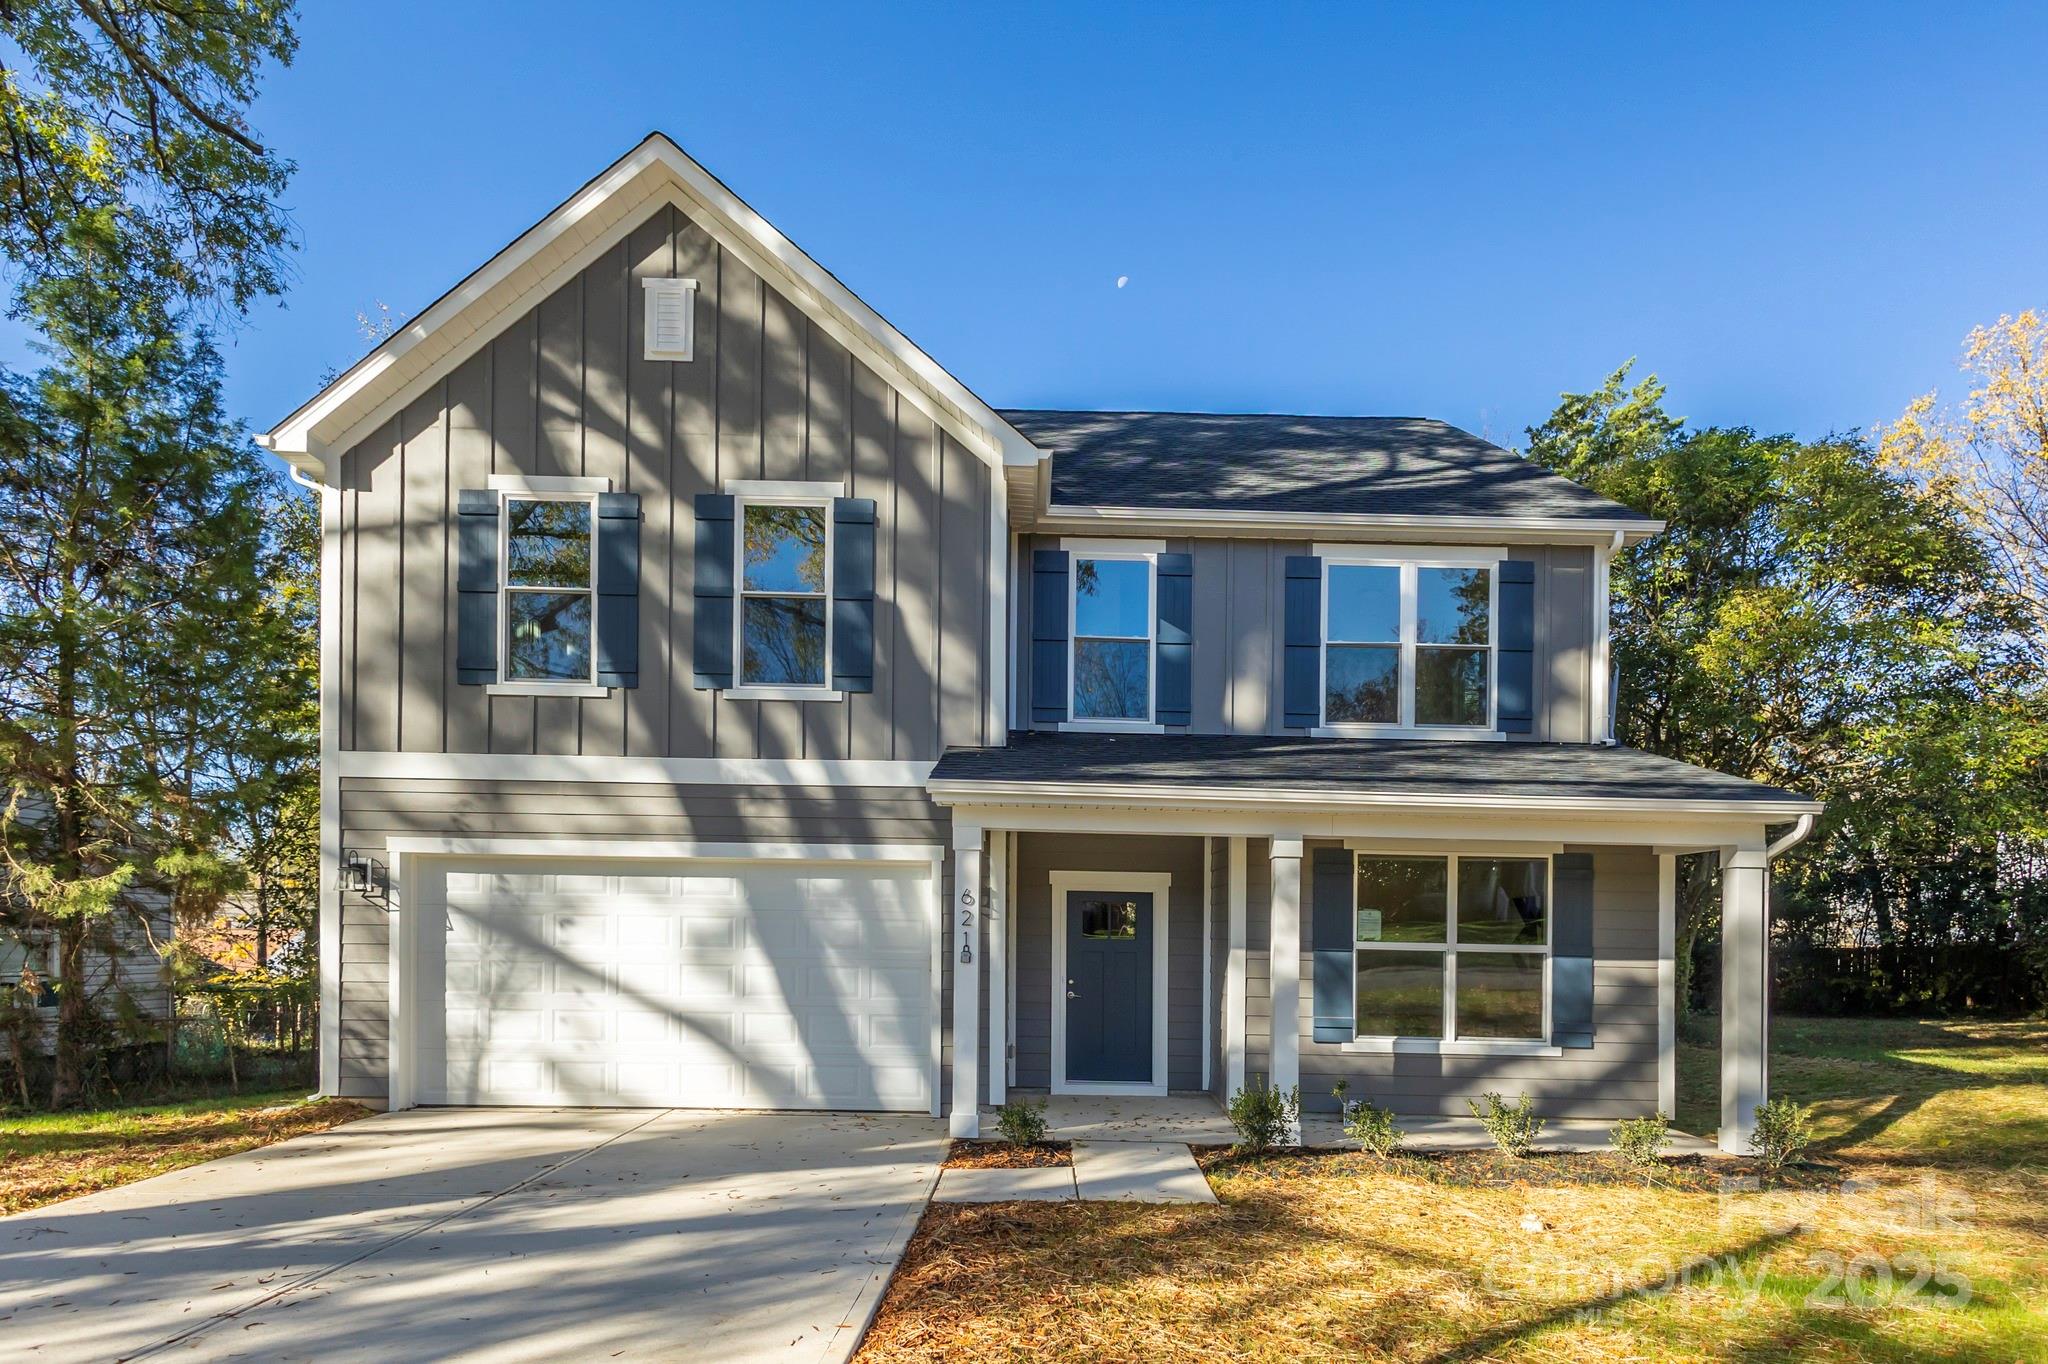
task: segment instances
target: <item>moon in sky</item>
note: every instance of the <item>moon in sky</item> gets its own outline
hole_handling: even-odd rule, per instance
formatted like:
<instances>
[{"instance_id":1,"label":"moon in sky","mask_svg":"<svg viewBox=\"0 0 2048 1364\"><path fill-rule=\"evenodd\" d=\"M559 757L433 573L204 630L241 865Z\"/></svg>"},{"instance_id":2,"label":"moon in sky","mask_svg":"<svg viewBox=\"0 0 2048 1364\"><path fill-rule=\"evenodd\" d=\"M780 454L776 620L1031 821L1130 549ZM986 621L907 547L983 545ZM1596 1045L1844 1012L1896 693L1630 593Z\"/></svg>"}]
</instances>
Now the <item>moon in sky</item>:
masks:
<instances>
[{"instance_id":1,"label":"moon in sky","mask_svg":"<svg viewBox=\"0 0 2048 1364\"><path fill-rule=\"evenodd\" d=\"M1119 275L1115 282L1115 287L1119 289L1125 288L1129 281L1128 275Z\"/></svg>"}]
</instances>

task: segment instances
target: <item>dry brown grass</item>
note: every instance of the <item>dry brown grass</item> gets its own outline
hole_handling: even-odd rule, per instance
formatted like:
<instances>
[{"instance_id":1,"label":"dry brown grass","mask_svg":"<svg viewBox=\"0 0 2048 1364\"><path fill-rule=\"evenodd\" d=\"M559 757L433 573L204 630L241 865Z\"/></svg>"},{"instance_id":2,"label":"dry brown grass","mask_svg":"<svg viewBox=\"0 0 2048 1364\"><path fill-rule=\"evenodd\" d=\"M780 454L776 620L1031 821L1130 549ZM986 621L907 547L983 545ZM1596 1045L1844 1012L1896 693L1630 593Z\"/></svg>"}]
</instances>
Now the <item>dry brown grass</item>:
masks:
<instances>
[{"instance_id":1,"label":"dry brown grass","mask_svg":"<svg viewBox=\"0 0 2048 1364\"><path fill-rule=\"evenodd\" d=\"M945 1168L968 1169L987 1168L1010 1169L1065 1167L1072 1165L1071 1144L1063 1141L1049 1141L1020 1146L1000 1141L956 1140L951 1143Z\"/></svg>"},{"instance_id":2,"label":"dry brown grass","mask_svg":"<svg viewBox=\"0 0 2048 1364\"><path fill-rule=\"evenodd\" d=\"M308 1100L276 1093L149 1104L79 1112L0 1117L0 1215L17 1212L335 1126L368 1114L368 1108L345 1100Z\"/></svg>"},{"instance_id":3,"label":"dry brown grass","mask_svg":"<svg viewBox=\"0 0 2048 1364\"><path fill-rule=\"evenodd\" d=\"M1379 1160L1354 1154L1278 1155L1254 1161L1204 1153L1217 1208L1089 1203L932 1207L859 1355L863 1364L970 1359L1451 1361L1456 1360L2030 1361L2048 1359L2048 1151L2038 1139L2048 1102L2048 1028L1919 1028L1895 1058L1862 1057L1871 1094L1910 1092L1909 1101L1844 1106L1825 1130L1837 1140L1811 1165L1753 1191L1722 1184L1754 1172L1741 1164L1683 1159L1647 1177L1608 1157L1539 1157L1519 1163L1489 1154ZM1869 1051L1871 1030L1848 1023L1839 1035L1842 1052ZM1825 1051L1833 1030L1805 1028L1802 1045ZM1929 1280L1907 1293L1923 1264Z\"/></svg>"}]
</instances>

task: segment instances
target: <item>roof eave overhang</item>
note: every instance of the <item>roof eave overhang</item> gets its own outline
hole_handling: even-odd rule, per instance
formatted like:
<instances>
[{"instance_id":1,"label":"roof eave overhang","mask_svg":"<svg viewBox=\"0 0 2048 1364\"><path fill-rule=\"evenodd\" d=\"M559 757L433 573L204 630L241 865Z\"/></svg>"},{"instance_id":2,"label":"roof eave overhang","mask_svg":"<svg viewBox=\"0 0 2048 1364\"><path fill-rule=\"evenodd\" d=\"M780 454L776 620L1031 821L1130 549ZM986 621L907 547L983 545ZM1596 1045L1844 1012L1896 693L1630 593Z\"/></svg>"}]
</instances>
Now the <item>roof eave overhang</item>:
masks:
<instances>
[{"instance_id":1,"label":"roof eave overhang","mask_svg":"<svg viewBox=\"0 0 2048 1364\"><path fill-rule=\"evenodd\" d=\"M1092 808L1196 809L1259 812L1287 810L1305 814L1341 814L1374 808L1453 813L1492 812L1507 814L1596 816L1622 820L1698 816L1783 822L1823 811L1822 802L1783 798L1764 800L1442 794L1368 790L1338 793L1329 790L1280 787L1228 788L1161 783L1066 783L932 779L925 790L941 806L983 805Z\"/></svg>"},{"instance_id":2,"label":"roof eave overhang","mask_svg":"<svg viewBox=\"0 0 2048 1364\"><path fill-rule=\"evenodd\" d=\"M1618 533L1624 545L1638 543L1660 533L1666 526L1661 519L1308 512L1091 506L1048 504L1035 530L1097 535L1115 529L1167 531L1194 536L1264 534L1298 537L1308 533L1319 539L1380 536L1471 543L1579 543L1610 546Z\"/></svg>"},{"instance_id":3,"label":"roof eave overhang","mask_svg":"<svg viewBox=\"0 0 2048 1364\"><path fill-rule=\"evenodd\" d=\"M614 239L629 213L651 210L664 198L682 208L752 268L792 294L836 339L890 378L966 447L994 468L1037 466L1045 453L664 135L652 134L256 441L309 478L325 478L327 453L350 449L438 377L481 348L508 321L575 273Z\"/></svg>"}]
</instances>

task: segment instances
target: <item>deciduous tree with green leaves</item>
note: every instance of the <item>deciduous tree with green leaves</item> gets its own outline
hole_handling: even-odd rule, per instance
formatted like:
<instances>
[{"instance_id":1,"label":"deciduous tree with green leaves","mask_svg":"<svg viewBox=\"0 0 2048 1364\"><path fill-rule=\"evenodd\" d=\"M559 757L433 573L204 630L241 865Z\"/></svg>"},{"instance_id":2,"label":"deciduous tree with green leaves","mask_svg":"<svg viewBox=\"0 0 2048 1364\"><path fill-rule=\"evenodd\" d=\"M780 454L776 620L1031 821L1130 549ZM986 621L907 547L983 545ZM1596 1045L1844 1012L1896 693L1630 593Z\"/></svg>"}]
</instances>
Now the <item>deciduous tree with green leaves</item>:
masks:
<instances>
[{"instance_id":1,"label":"deciduous tree with green leaves","mask_svg":"<svg viewBox=\"0 0 2048 1364\"><path fill-rule=\"evenodd\" d=\"M235 0L231 3L183 3L179 0L0 0L0 208L0 249L31 279L70 268L68 237L74 224L111 209L122 217L129 264L164 293L241 308L258 296L279 292L290 228L277 200L293 167L261 141L246 117L265 63L288 64L297 49L290 0Z\"/></svg>"},{"instance_id":2,"label":"deciduous tree with green leaves","mask_svg":"<svg viewBox=\"0 0 2048 1364\"><path fill-rule=\"evenodd\" d=\"M1922 893L1925 867L1994 842L2028 798L2025 776L2043 749L2030 672L2015 635L2020 605L2000 588L1984 544L1952 504L1884 466L1871 442L1851 433L1807 441L1740 428L1691 429L1664 409L1664 389L1654 376L1632 382L1626 364L1591 393L1565 395L1549 420L1529 430L1531 459L1669 524L1665 533L1616 557L1613 568L1614 644L1621 680L1616 729L1625 744L1814 794L1830 802L1820 835L1779 878L1826 914L1861 916L1889 964L1914 938L1904 904ZM1686 867L1678 959L1685 970L1693 935L1712 921L1712 867L1697 860Z\"/></svg>"}]
</instances>

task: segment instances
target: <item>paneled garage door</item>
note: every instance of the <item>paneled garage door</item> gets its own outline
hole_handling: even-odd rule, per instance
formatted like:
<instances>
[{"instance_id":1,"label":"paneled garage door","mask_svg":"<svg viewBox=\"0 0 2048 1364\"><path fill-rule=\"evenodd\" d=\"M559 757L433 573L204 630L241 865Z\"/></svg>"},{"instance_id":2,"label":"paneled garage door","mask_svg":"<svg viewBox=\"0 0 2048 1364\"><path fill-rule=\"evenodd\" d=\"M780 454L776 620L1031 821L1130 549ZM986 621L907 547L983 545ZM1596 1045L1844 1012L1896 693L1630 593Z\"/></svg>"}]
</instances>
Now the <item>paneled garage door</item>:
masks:
<instances>
[{"instance_id":1,"label":"paneled garage door","mask_svg":"<svg viewBox=\"0 0 2048 1364\"><path fill-rule=\"evenodd\" d=\"M932 1102L933 906L927 867L872 863L546 862L435 861L422 867L415 896L418 929L417 1097L422 1103L611 1105L928 1110Z\"/></svg>"}]
</instances>

